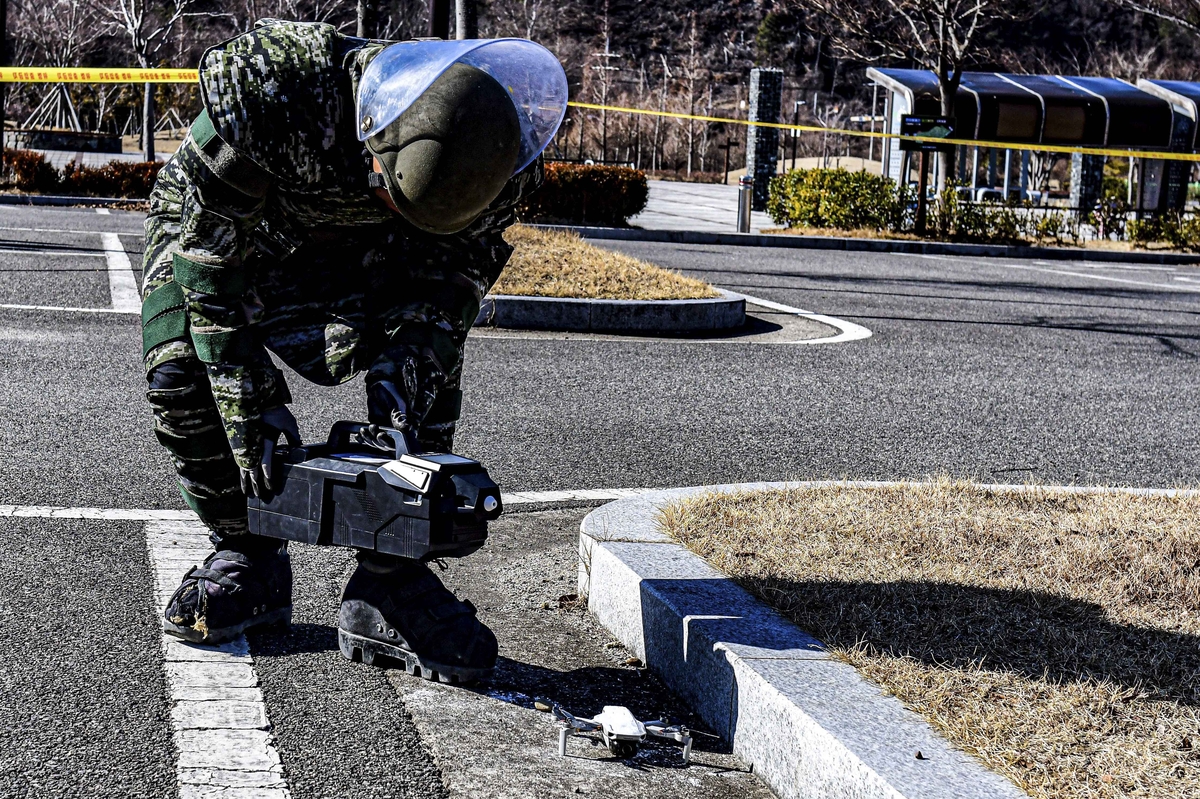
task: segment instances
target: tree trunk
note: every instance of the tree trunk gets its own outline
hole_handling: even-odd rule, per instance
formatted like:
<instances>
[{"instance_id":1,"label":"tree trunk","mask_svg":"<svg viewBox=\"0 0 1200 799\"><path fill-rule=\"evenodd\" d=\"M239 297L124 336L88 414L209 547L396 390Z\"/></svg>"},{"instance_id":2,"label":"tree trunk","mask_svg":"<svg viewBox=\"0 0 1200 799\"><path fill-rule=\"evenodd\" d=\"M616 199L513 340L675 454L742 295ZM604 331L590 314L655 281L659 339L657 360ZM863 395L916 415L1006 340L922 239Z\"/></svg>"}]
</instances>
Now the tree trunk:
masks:
<instances>
[{"instance_id":1,"label":"tree trunk","mask_svg":"<svg viewBox=\"0 0 1200 799\"><path fill-rule=\"evenodd\" d=\"M375 18L374 0L358 0L356 15L357 21L356 36L360 38L372 38L375 34L376 25Z\"/></svg>"},{"instance_id":2,"label":"tree trunk","mask_svg":"<svg viewBox=\"0 0 1200 799\"><path fill-rule=\"evenodd\" d=\"M154 84L146 83L144 87L143 126L142 140L144 160L152 163L155 159L154 131L155 123Z\"/></svg>"},{"instance_id":3,"label":"tree trunk","mask_svg":"<svg viewBox=\"0 0 1200 799\"><path fill-rule=\"evenodd\" d=\"M955 148L940 148L937 153L938 164L936 190L936 195L939 200L947 187L953 185L955 160L954 155ZM952 85L947 81L939 80L941 107L941 115L945 117L954 117L954 103L957 86L957 81ZM960 138L957 130L951 135L955 138Z\"/></svg>"}]
</instances>

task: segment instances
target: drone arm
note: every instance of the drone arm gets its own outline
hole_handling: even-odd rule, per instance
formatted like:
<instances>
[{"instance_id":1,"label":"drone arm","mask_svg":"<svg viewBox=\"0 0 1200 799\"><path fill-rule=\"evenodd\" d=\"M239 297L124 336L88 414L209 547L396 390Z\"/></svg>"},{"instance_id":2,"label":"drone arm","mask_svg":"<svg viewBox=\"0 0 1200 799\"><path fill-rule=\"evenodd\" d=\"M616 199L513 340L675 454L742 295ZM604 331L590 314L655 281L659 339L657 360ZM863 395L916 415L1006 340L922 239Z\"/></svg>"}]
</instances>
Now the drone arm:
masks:
<instances>
[{"instance_id":1,"label":"drone arm","mask_svg":"<svg viewBox=\"0 0 1200 799\"><path fill-rule=\"evenodd\" d=\"M572 733L573 729L565 725L559 729L559 751L560 757L566 757L566 743L568 736Z\"/></svg>"},{"instance_id":2,"label":"drone arm","mask_svg":"<svg viewBox=\"0 0 1200 799\"><path fill-rule=\"evenodd\" d=\"M655 737L673 740L683 745L683 759L685 764L689 763L693 740L689 730L681 725L669 726L663 720L657 720L644 723L647 733Z\"/></svg>"}]
</instances>

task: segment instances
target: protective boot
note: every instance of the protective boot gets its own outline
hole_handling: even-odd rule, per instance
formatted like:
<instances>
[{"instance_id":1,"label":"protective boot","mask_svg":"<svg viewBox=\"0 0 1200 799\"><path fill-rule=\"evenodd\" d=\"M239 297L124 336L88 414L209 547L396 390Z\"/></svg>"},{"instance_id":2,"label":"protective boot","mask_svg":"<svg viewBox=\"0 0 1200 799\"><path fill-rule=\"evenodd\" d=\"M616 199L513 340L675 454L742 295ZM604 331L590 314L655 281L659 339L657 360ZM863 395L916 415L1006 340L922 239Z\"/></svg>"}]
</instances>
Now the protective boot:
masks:
<instances>
[{"instance_id":1,"label":"protective boot","mask_svg":"<svg viewBox=\"0 0 1200 799\"><path fill-rule=\"evenodd\" d=\"M360 553L360 563L344 589L339 616L339 646L346 659L382 666L401 666L416 676L447 683L469 683L490 677L496 663L497 643L494 634L476 618L476 609L468 602L459 601L424 564L417 561L370 553Z\"/></svg>"},{"instance_id":2,"label":"protective boot","mask_svg":"<svg viewBox=\"0 0 1200 799\"><path fill-rule=\"evenodd\" d=\"M238 546L245 551L223 548L209 556L201 567L194 567L185 574L179 587L172 596L164 613L164 632L195 643L214 644L234 638L252 626L290 623L292 607L292 570L286 548L277 541L249 546Z\"/></svg>"}]
</instances>

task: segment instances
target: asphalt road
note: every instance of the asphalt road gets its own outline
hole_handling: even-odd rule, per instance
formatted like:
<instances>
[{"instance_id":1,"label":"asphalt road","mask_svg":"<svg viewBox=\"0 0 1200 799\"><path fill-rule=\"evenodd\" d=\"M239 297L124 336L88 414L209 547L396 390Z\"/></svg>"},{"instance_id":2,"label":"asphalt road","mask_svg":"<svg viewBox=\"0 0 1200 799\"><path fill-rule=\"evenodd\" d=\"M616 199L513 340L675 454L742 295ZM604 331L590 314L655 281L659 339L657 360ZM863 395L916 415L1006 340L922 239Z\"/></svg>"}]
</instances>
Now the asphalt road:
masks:
<instances>
[{"instance_id":1,"label":"asphalt road","mask_svg":"<svg viewBox=\"0 0 1200 799\"><path fill-rule=\"evenodd\" d=\"M1200 433L1190 422L1198 398L1200 269L626 243L607 245L707 279L719 286L858 322L875 332L868 340L835 345L477 338L469 343L458 450L482 460L507 491L691 485L748 480L838 477L889 479L947 474L989 481L1165 486L1200 483ZM0 731L0 795L170 795L170 733L140 525L2 519L0 626L0 708L10 720ZM144 399L136 316L0 308L1 504L181 509L165 455L154 442ZM314 604L298 608L299 632L287 641L255 639L263 690L296 797L348 795L372 786L395 795L428 795L439 783L424 737L380 674L339 662L329 648L329 617L347 560L327 553L297 553L299 581ZM130 213L0 207L0 304L106 309L110 301L99 232L117 232L136 266L141 216ZM360 382L325 390L292 380L295 409L307 437L321 437L331 421L364 415Z\"/></svg>"}]
</instances>

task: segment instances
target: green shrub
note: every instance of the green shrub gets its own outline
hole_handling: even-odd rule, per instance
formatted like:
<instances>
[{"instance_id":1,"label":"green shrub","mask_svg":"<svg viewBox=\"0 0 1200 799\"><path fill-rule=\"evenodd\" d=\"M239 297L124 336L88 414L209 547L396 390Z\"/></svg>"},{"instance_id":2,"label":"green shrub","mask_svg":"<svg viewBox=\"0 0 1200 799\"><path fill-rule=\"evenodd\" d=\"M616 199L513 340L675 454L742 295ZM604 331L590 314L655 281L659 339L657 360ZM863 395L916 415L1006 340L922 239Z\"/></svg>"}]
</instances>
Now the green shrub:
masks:
<instances>
[{"instance_id":1,"label":"green shrub","mask_svg":"<svg viewBox=\"0 0 1200 799\"><path fill-rule=\"evenodd\" d=\"M1163 214L1138 220L1130 220L1126 225L1126 235L1135 247L1145 247L1150 244L1160 242L1168 244L1171 248L1181 250L1200 251L1200 219L1195 216L1185 216L1176 211L1169 211Z\"/></svg>"},{"instance_id":2,"label":"green shrub","mask_svg":"<svg viewBox=\"0 0 1200 799\"><path fill-rule=\"evenodd\" d=\"M21 191L31 191L46 192L55 190L58 185L59 177L57 170L47 162L42 154L36 151L21 149L3 149L3 164L5 179Z\"/></svg>"},{"instance_id":3,"label":"green shrub","mask_svg":"<svg viewBox=\"0 0 1200 799\"><path fill-rule=\"evenodd\" d=\"M794 170L772 179L769 185L767 211L775 223L789 227L890 230L900 230L905 224L909 197L907 191L898 192L895 183L889 179L864 172L851 172L839 169L808 169Z\"/></svg>"},{"instance_id":4,"label":"green shrub","mask_svg":"<svg viewBox=\"0 0 1200 799\"><path fill-rule=\"evenodd\" d=\"M545 180L541 188L531 194L518 208L518 217L524 222L550 222L612 226L625 226L629 218L644 210L648 196L648 185L644 172L627 167L603 165L583 165L551 162L546 165Z\"/></svg>"},{"instance_id":5,"label":"green shrub","mask_svg":"<svg viewBox=\"0 0 1200 799\"><path fill-rule=\"evenodd\" d=\"M144 199L148 198L158 173L162 166L162 162L136 162L114 161L99 167L80 166L73 161L67 164L63 171L61 185L67 193L95 196Z\"/></svg>"}]
</instances>

